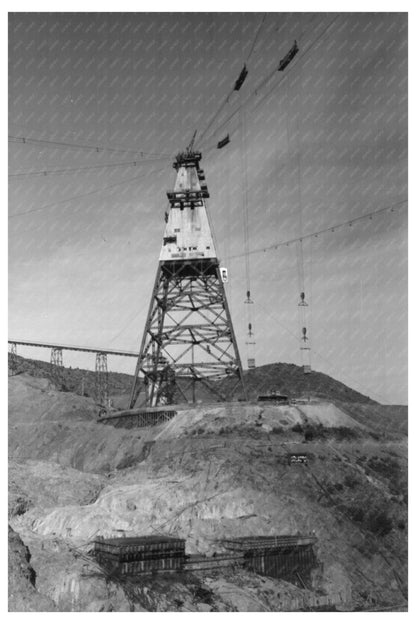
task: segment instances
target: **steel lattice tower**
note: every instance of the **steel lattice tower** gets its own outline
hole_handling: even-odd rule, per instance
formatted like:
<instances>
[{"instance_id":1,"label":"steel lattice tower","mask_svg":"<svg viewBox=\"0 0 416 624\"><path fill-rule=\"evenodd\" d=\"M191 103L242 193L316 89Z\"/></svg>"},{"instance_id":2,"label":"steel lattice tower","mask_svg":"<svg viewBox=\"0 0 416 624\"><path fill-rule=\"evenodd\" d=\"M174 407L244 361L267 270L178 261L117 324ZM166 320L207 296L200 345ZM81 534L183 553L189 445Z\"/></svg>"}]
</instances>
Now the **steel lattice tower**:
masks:
<instances>
[{"instance_id":1,"label":"steel lattice tower","mask_svg":"<svg viewBox=\"0 0 416 624\"><path fill-rule=\"evenodd\" d=\"M95 396L97 403L106 406L108 402L109 394L108 373L107 358L107 354L103 352L97 352L96 355L95 378Z\"/></svg>"},{"instance_id":2,"label":"steel lattice tower","mask_svg":"<svg viewBox=\"0 0 416 624\"><path fill-rule=\"evenodd\" d=\"M134 407L141 391L144 390L144 402L151 406L184 401L193 403L199 397L223 400L238 398L246 399L242 368L223 283L226 279L226 271L220 267L215 248L205 202L209 195L203 171L200 167L201 153L193 150L191 145L185 152L178 154L173 165L177 172L174 190L167 193L170 207L165 216L166 224L157 272L142 340L130 400L130 408Z\"/></svg>"},{"instance_id":3,"label":"steel lattice tower","mask_svg":"<svg viewBox=\"0 0 416 624\"><path fill-rule=\"evenodd\" d=\"M51 357L50 361L51 369L51 377L60 390L63 386L64 378L63 370L63 357L62 348L58 347L52 347L51 352Z\"/></svg>"},{"instance_id":4,"label":"steel lattice tower","mask_svg":"<svg viewBox=\"0 0 416 624\"><path fill-rule=\"evenodd\" d=\"M10 351L9 364L10 371L10 375L13 376L16 374L17 370L17 347L16 343L11 343Z\"/></svg>"}]
</instances>

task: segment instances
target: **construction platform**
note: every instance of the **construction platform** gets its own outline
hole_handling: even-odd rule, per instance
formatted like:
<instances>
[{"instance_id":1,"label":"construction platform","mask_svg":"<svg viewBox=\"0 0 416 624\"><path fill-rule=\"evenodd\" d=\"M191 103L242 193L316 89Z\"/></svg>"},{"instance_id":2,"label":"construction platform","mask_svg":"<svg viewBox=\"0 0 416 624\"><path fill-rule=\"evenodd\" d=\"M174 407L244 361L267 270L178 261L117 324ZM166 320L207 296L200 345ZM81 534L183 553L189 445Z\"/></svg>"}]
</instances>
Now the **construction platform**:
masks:
<instances>
[{"instance_id":1,"label":"construction platform","mask_svg":"<svg viewBox=\"0 0 416 624\"><path fill-rule=\"evenodd\" d=\"M144 573L176 571L211 570L225 567L242 566L257 573L278 578L283 578L297 584L301 581L304 586L309 583L311 570L318 566L313 547L317 540L314 536L251 536L217 541L221 547L231 552L219 552L210 557L203 555L185 555L185 539L157 535L140 537L109 538L97 537L94 541L94 555L100 564L122 575L135 576Z\"/></svg>"},{"instance_id":2,"label":"construction platform","mask_svg":"<svg viewBox=\"0 0 416 624\"><path fill-rule=\"evenodd\" d=\"M259 574L283 579L305 588L311 584L311 571L319 566L313 548L318 539L313 536L296 536L250 536L233 539L221 540L222 546L237 553L244 553L244 567Z\"/></svg>"},{"instance_id":3,"label":"construction platform","mask_svg":"<svg viewBox=\"0 0 416 624\"><path fill-rule=\"evenodd\" d=\"M250 536L216 541L223 548L227 548L228 552L219 552L209 556L198 554L185 554L185 540L171 536L152 535L154 536L111 538L97 537L94 541L94 555L104 571L110 578L114 576L129 583L140 583L142 577L151 574L175 574L205 572L209 573L220 569L241 567L259 574L285 580L303 589L313 590L311 579L311 570L323 567L317 561L313 552L313 545L317 542L317 538L313 536ZM282 596L279 610L285 611L336 610L335 606L348 602L351 597L347 589L317 596L310 592L296 597Z\"/></svg>"},{"instance_id":4,"label":"construction platform","mask_svg":"<svg viewBox=\"0 0 416 624\"><path fill-rule=\"evenodd\" d=\"M98 562L106 566L111 566L113 570L123 575L134 575L144 572L151 572L161 570L179 570L183 569L185 558L185 539L157 535L154 536L110 538L98 537L94 540L94 546L93 553Z\"/></svg>"}]
</instances>

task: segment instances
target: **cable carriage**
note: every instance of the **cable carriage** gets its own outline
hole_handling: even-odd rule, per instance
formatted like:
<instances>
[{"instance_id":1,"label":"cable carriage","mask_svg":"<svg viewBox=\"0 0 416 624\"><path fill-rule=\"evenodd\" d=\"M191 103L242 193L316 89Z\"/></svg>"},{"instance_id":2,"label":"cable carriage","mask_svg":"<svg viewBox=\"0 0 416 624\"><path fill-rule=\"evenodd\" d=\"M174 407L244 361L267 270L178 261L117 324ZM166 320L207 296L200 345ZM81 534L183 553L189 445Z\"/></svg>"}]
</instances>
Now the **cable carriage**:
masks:
<instances>
[{"instance_id":1,"label":"cable carriage","mask_svg":"<svg viewBox=\"0 0 416 624\"><path fill-rule=\"evenodd\" d=\"M246 65L244 65L237 80L236 81L234 87L234 91L239 91L245 80L247 76L248 72Z\"/></svg>"},{"instance_id":2,"label":"cable carriage","mask_svg":"<svg viewBox=\"0 0 416 624\"><path fill-rule=\"evenodd\" d=\"M283 71L292 60L299 50L296 40L295 39L294 44L285 57L281 60L279 64L278 71Z\"/></svg>"},{"instance_id":3,"label":"cable carriage","mask_svg":"<svg viewBox=\"0 0 416 624\"><path fill-rule=\"evenodd\" d=\"M217 143L217 149L221 149L227 145L229 142L230 144L230 138L228 133L225 137Z\"/></svg>"}]
</instances>

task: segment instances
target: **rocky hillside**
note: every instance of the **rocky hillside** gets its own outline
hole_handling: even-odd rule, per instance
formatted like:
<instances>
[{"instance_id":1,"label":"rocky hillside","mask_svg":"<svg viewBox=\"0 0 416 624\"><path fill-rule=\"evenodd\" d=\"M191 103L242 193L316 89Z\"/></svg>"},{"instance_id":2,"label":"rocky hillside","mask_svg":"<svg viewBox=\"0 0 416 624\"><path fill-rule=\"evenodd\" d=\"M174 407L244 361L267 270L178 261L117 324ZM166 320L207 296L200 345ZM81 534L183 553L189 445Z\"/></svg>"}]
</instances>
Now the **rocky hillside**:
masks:
<instances>
[{"instance_id":1,"label":"rocky hillside","mask_svg":"<svg viewBox=\"0 0 416 624\"><path fill-rule=\"evenodd\" d=\"M293 364L277 363L257 367L244 373L249 397L254 400L258 394L263 393L276 389L290 397L309 396L319 397L326 400L335 401L343 401L366 404L377 404L370 397L365 396L342 383L323 373L314 370L309 374L304 374L302 367Z\"/></svg>"},{"instance_id":2,"label":"rocky hillside","mask_svg":"<svg viewBox=\"0 0 416 624\"><path fill-rule=\"evenodd\" d=\"M29 550L23 543L18 534L9 526L8 533L9 552L8 565L8 580L9 586L8 601L9 611L25 612L30 611L57 611L55 603L49 598L37 591L36 586L36 574L30 563L31 556Z\"/></svg>"},{"instance_id":3,"label":"rocky hillside","mask_svg":"<svg viewBox=\"0 0 416 624\"><path fill-rule=\"evenodd\" d=\"M92 370L68 367L64 366L61 371L61 379L60 390L71 392L87 397L94 397L95 393L95 372ZM26 373L33 377L48 379L56 385L56 379L52 374L51 366L49 362L24 358L16 355L16 374ZM132 385L132 376L121 373L109 372L109 385L110 395L128 394ZM10 371L11 357L9 353L9 369Z\"/></svg>"},{"instance_id":4,"label":"rocky hillside","mask_svg":"<svg viewBox=\"0 0 416 624\"><path fill-rule=\"evenodd\" d=\"M262 366L243 372L249 400L255 400L259 394L277 390L290 397L311 396L333 401L342 401L373 405L377 403L369 397L365 396L342 383L323 373L313 371L309 374L305 375L302 368L294 364L276 363ZM63 367L61 371L61 389L86 396L95 397L95 373L89 370ZM108 377L109 389L110 396L115 397L117 403L126 404L132 386L133 376L109 371ZM51 367L49 363L43 361L27 359L17 356L17 373L26 372L32 376L46 378L56 382L51 373ZM197 399L204 401L212 398L200 387L197 391Z\"/></svg>"},{"instance_id":5,"label":"rocky hillside","mask_svg":"<svg viewBox=\"0 0 416 624\"><path fill-rule=\"evenodd\" d=\"M94 535L142 535L160 533L186 538L188 552L208 555L222 551L218 539L246 535L315 534L318 539L317 554L322 567L315 577L313 594L339 596L339 609L405 608L407 597L407 443L402 412L372 403L346 403L337 405L329 401L296 406L266 406L238 403L182 408L174 419L158 427L129 430L117 429L96 421L97 409L92 399L58 391L50 381L24 374L9 378L10 523L31 553L30 563L36 577L36 591L51 601L51 607L61 611L123 611L132 610L169 611L264 611L297 610L310 599L311 590L239 569L178 575L169 579L148 578L134 585L107 578L88 554ZM17 575L11 578L11 611L29 596ZM287 459L291 452L308 453L308 465L289 465ZM27 610L38 610L28 597Z\"/></svg>"}]
</instances>

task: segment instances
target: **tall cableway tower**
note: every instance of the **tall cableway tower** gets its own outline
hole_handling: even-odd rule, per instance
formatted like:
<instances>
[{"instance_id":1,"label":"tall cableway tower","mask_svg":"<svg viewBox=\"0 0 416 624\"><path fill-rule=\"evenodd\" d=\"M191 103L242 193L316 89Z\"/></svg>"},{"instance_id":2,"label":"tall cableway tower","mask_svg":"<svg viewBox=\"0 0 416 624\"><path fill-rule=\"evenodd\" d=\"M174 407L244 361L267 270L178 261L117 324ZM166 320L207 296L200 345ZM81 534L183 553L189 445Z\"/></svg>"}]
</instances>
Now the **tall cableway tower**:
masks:
<instances>
[{"instance_id":1,"label":"tall cableway tower","mask_svg":"<svg viewBox=\"0 0 416 624\"><path fill-rule=\"evenodd\" d=\"M134 407L140 397L140 403L151 406L201 400L217 400L246 399L241 362L223 284L227 281L227 270L220 267L215 247L205 201L209 196L204 174L200 166L201 152L193 150L192 144L186 151L178 154L173 165L177 173L174 190L167 193L170 206L165 216L166 224L156 277L138 358L130 400L130 408Z\"/></svg>"}]
</instances>

